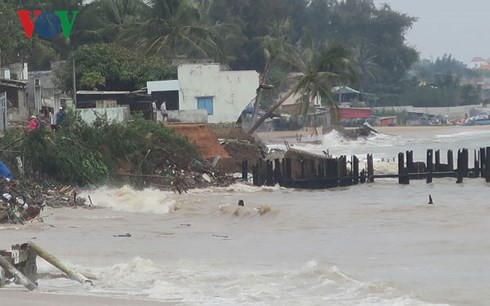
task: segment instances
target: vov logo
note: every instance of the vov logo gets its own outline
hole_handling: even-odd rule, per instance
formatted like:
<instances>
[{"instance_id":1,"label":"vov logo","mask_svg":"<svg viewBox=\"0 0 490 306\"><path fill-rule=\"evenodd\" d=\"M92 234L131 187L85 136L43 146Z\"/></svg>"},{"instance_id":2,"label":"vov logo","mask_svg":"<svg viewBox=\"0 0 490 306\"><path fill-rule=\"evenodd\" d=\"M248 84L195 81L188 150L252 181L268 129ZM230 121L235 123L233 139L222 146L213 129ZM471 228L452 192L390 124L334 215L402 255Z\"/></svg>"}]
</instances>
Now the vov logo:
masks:
<instances>
[{"instance_id":1,"label":"vov logo","mask_svg":"<svg viewBox=\"0 0 490 306\"><path fill-rule=\"evenodd\" d=\"M52 40L62 31L65 38L69 39L70 35L78 13L78 11L71 11L71 20L70 20L68 11L62 10L51 12L43 12L40 10L35 10L31 11L27 10L17 10L16 12L22 24L27 39L31 39L34 31L40 38L47 40Z\"/></svg>"}]
</instances>

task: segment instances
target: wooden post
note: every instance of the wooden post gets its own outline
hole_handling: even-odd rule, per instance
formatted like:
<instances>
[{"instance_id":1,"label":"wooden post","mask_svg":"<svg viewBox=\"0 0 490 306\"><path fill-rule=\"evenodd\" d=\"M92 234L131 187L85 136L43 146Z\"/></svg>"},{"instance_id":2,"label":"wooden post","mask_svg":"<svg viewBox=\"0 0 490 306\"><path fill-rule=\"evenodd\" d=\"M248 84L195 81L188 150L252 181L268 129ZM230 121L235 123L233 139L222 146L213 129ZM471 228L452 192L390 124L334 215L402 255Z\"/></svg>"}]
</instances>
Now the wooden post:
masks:
<instances>
[{"instance_id":1,"label":"wooden post","mask_svg":"<svg viewBox=\"0 0 490 306\"><path fill-rule=\"evenodd\" d=\"M487 183L490 183L490 151L490 147L486 147L486 152L485 171L485 179Z\"/></svg>"},{"instance_id":2,"label":"wooden post","mask_svg":"<svg viewBox=\"0 0 490 306\"><path fill-rule=\"evenodd\" d=\"M242 162L242 180L244 181L248 181L248 162L249 161L245 160L243 161Z\"/></svg>"},{"instance_id":3,"label":"wooden post","mask_svg":"<svg viewBox=\"0 0 490 306\"><path fill-rule=\"evenodd\" d=\"M373 158L372 154L368 154L367 157L367 173L368 171L367 177L367 181L370 183L374 182L374 173Z\"/></svg>"},{"instance_id":4,"label":"wooden post","mask_svg":"<svg viewBox=\"0 0 490 306\"><path fill-rule=\"evenodd\" d=\"M67 274L70 278L79 282L82 284L86 284L93 285L92 281L88 279L84 276L78 272L70 268L65 265L58 259L54 256L39 246L32 242L29 242L29 248L33 251L39 256L63 272Z\"/></svg>"},{"instance_id":5,"label":"wooden post","mask_svg":"<svg viewBox=\"0 0 490 306\"><path fill-rule=\"evenodd\" d=\"M441 171L440 162L440 151L439 149L435 151L435 172L437 172Z\"/></svg>"},{"instance_id":6,"label":"wooden post","mask_svg":"<svg viewBox=\"0 0 490 306\"><path fill-rule=\"evenodd\" d=\"M467 148L464 148L463 151L463 159L464 164L463 171L464 171L463 173L464 177L468 177L469 175L469 152Z\"/></svg>"},{"instance_id":7,"label":"wooden post","mask_svg":"<svg viewBox=\"0 0 490 306\"><path fill-rule=\"evenodd\" d=\"M480 161L480 167L481 171L480 171L482 179L486 177L486 173L487 165L488 165L486 161L486 149L484 148L480 148L480 155L479 153Z\"/></svg>"},{"instance_id":8,"label":"wooden post","mask_svg":"<svg viewBox=\"0 0 490 306\"><path fill-rule=\"evenodd\" d=\"M447 154L448 170L449 171L453 171L454 169L453 151L452 150L448 150Z\"/></svg>"},{"instance_id":9,"label":"wooden post","mask_svg":"<svg viewBox=\"0 0 490 306\"><path fill-rule=\"evenodd\" d=\"M463 183L463 165L462 167L463 161L463 157L462 150L458 150L457 163L457 182L458 184Z\"/></svg>"},{"instance_id":10,"label":"wooden post","mask_svg":"<svg viewBox=\"0 0 490 306\"><path fill-rule=\"evenodd\" d=\"M6 259L1 255L0 256L0 265L1 267L9 272L18 279L19 283L26 287L27 289L31 291L35 289L37 289L37 285L34 283L18 270Z\"/></svg>"},{"instance_id":11,"label":"wooden post","mask_svg":"<svg viewBox=\"0 0 490 306\"><path fill-rule=\"evenodd\" d=\"M281 164L280 160L279 159L275 159L274 162L274 172L273 170L274 178L274 184L278 183L281 184L282 182Z\"/></svg>"},{"instance_id":12,"label":"wooden post","mask_svg":"<svg viewBox=\"0 0 490 306\"><path fill-rule=\"evenodd\" d=\"M273 162L271 160L267 160L266 163L266 184L268 186L273 186L274 184Z\"/></svg>"},{"instance_id":13,"label":"wooden post","mask_svg":"<svg viewBox=\"0 0 490 306\"><path fill-rule=\"evenodd\" d=\"M479 150L477 154L477 152L478 151L474 150L474 165L472 177L477 178L480 176L480 170L479 165L480 165L478 156L479 152Z\"/></svg>"},{"instance_id":14,"label":"wooden post","mask_svg":"<svg viewBox=\"0 0 490 306\"><path fill-rule=\"evenodd\" d=\"M353 184L357 185L359 182L359 160L354 154L352 157L352 164L353 180Z\"/></svg>"},{"instance_id":15,"label":"wooden post","mask_svg":"<svg viewBox=\"0 0 490 306\"><path fill-rule=\"evenodd\" d=\"M408 173L414 173L413 156L413 152L412 150L408 151L407 149L406 154L406 164Z\"/></svg>"},{"instance_id":16,"label":"wooden post","mask_svg":"<svg viewBox=\"0 0 490 306\"><path fill-rule=\"evenodd\" d=\"M432 183L432 173L434 168L433 165L433 151L432 149L428 149L427 152L427 174L426 183Z\"/></svg>"},{"instance_id":17,"label":"wooden post","mask_svg":"<svg viewBox=\"0 0 490 306\"><path fill-rule=\"evenodd\" d=\"M398 183L400 184L404 184L403 175L404 161L404 157L402 152L398 153Z\"/></svg>"}]
</instances>

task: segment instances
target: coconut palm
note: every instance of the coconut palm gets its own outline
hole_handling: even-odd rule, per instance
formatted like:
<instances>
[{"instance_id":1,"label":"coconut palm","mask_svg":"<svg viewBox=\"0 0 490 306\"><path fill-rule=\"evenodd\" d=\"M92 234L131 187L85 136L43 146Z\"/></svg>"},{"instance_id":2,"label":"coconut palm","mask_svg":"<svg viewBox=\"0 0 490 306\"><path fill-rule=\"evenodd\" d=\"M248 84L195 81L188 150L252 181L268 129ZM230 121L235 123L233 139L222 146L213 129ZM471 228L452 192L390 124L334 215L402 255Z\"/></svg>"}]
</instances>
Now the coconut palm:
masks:
<instances>
[{"instance_id":1,"label":"coconut palm","mask_svg":"<svg viewBox=\"0 0 490 306\"><path fill-rule=\"evenodd\" d=\"M354 77L354 72L351 65L348 51L339 45L334 45L322 48L320 52L315 53L311 42L307 41L303 43L303 48L289 54L287 61L295 72L289 74L288 81L291 85L290 89L276 102L270 107L266 114L261 117L248 132L250 134L254 133L261 124L283 103L293 94L297 95L302 98L306 96L305 103L305 111L307 111L307 107L312 100L319 99L323 105L332 109L336 119L337 107L335 102L332 98L332 87L345 82L353 81Z\"/></svg>"},{"instance_id":2,"label":"coconut palm","mask_svg":"<svg viewBox=\"0 0 490 306\"><path fill-rule=\"evenodd\" d=\"M366 90L367 87L378 79L382 69L375 61L377 56L370 51L368 47L362 46L358 46L353 49L353 62L358 80L359 90L362 91Z\"/></svg>"},{"instance_id":3,"label":"coconut palm","mask_svg":"<svg viewBox=\"0 0 490 306\"><path fill-rule=\"evenodd\" d=\"M271 73L276 72L271 68L276 67L282 61L287 61L288 54L294 51L294 47L290 42L288 34L291 27L289 18L280 22L274 23L273 24L270 29L270 35L268 35L258 38L260 45L257 51L263 51L265 59L265 64L259 86L257 89L252 120L255 124L262 96L262 91L261 89L269 87L271 77Z\"/></svg>"},{"instance_id":4,"label":"coconut palm","mask_svg":"<svg viewBox=\"0 0 490 306\"><path fill-rule=\"evenodd\" d=\"M210 25L207 21L206 16L205 7L199 7L200 2L196 2L187 0L151 0L147 2L147 12L148 18L137 27L132 35L128 36L135 38L139 45L149 54L158 55L168 59L183 58L202 58L217 57L222 54L219 45L219 35L222 25Z\"/></svg>"}]
</instances>

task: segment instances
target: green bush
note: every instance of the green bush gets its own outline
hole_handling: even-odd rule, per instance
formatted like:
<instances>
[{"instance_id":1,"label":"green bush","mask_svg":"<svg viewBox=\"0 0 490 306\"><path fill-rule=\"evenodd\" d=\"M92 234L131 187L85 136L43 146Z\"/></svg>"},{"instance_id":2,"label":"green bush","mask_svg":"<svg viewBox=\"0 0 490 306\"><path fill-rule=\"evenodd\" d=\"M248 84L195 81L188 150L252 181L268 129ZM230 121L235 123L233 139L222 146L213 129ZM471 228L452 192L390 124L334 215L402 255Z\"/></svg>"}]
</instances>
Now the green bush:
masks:
<instances>
[{"instance_id":1,"label":"green bush","mask_svg":"<svg viewBox=\"0 0 490 306\"><path fill-rule=\"evenodd\" d=\"M24 161L24 172L30 176L47 176L61 182L81 185L103 183L121 178L121 173L136 175L163 175L167 172L176 170L200 167L203 163L199 154L194 146L179 136L171 129L164 127L160 122L148 121L139 116L133 118L128 122L121 123L107 120L106 116L98 116L94 123L90 125L84 122L77 113L68 110L64 122L56 133L46 129L37 129L31 132L27 132L19 129L9 129L0 142L0 147L4 148L8 146L9 150L3 150L2 159L16 176L20 175L17 166L17 156L21 156Z\"/></svg>"}]
</instances>

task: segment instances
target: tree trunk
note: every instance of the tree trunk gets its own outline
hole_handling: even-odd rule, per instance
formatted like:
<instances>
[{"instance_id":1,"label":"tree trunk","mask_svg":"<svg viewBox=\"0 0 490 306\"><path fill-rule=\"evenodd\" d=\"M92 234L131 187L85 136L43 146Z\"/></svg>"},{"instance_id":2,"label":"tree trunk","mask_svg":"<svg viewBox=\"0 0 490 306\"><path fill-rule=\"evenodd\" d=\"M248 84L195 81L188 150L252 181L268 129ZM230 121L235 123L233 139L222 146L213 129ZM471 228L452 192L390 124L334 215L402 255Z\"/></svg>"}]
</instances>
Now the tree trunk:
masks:
<instances>
[{"instance_id":1,"label":"tree trunk","mask_svg":"<svg viewBox=\"0 0 490 306\"><path fill-rule=\"evenodd\" d=\"M267 118L280 106L295 92L295 88L294 87L288 91L283 97L270 107L268 111L261 117L260 118L248 132L248 134L253 134L257 129L265 120Z\"/></svg>"}]
</instances>

